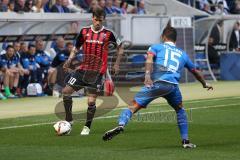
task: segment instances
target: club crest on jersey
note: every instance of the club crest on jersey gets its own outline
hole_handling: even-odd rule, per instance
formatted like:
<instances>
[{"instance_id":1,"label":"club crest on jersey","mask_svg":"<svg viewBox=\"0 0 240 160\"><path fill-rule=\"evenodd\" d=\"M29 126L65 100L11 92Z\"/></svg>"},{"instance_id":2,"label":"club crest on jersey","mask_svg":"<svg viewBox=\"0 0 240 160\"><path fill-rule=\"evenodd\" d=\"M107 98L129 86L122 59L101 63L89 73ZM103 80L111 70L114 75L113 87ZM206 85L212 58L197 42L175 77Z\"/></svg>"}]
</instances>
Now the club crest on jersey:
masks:
<instances>
[{"instance_id":1,"label":"club crest on jersey","mask_svg":"<svg viewBox=\"0 0 240 160\"><path fill-rule=\"evenodd\" d=\"M102 38L105 39L106 38L106 34L104 34L106 33L102 34Z\"/></svg>"}]
</instances>

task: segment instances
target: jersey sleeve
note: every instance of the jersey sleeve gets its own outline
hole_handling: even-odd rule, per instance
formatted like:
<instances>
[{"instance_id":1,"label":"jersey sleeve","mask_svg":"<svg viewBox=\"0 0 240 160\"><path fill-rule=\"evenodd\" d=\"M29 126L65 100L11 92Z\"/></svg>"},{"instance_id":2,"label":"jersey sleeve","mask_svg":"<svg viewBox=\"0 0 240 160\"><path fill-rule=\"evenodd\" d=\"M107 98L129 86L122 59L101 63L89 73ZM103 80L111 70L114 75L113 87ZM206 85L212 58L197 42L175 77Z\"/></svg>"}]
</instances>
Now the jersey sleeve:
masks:
<instances>
[{"instance_id":1,"label":"jersey sleeve","mask_svg":"<svg viewBox=\"0 0 240 160\"><path fill-rule=\"evenodd\" d=\"M195 66L187 54L185 52L185 63L184 67L186 68L190 71L194 70L197 68Z\"/></svg>"},{"instance_id":2,"label":"jersey sleeve","mask_svg":"<svg viewBox=\"0 0 240 160\"><path fill-rule=\"evenodd\" d=\"M24 69L29 69L29 59L26 57L22 58L21 62L22 60L22 65Z\"/></svg>"},{"instance_id":3,"label":"jersey sleeve","mask_svg":"<svg viewBox=\"0 0 240 160\"><path fill-rule=\"evenodd\" d=\"M7 62L3 57L0 62L1 69L2 68L9 68L7 66Z\"/></svg>"},{"instance_id":4,"label":"jersey sleeve","mask_svg":"<svg viewBox=\"0 0 240 160\"><path fill-rule=\"evenodd\" d=\"M75 47L78 49L81 47L84 42L83 34L83 30L82 28L79 34L76 39L75 43Z\"/></svg>"},{"instance_id":5,"label":"jersey sleeve","mask_svg":"<svg viewBox=\"0 0 240 160\"><path fill-rule=\"evenodd\" d=\"M15 61L15 62L17 66L20 62L20 57L16 56Z\"/></svg>"},{"instance_id":6,"label":"jersey sleeve","mask_svg":"<svg viewBox=\"0 0 240 160\"><path fill-rule=\"evenodd\" d=\"M121 38L120 40L119 36L118 38L115 32L111 31L111 33L109 41L112 42L116 43L118 47L119 46L122 44Z\"/></svg>"},{"instance_id":7,"label":"jersey sleeve","mask_svg":"<svg viewBox=\"0 0 240 160\"><path fill-rule=\"evenodd\" d=\"M42 58L42 61L43 65L48 66L50 66L52 61L51 57L49 56L45 53Z\"/></svg>"},{"instance_id":8,"label":"jersey sleeve","mask_svg":"<svg viewBox=\"0 0 240 160\"><path fill-rule=\"evenodd\" d=\"M39 64L43 63L42 62L41 56L40 53L37 53L35 59L36 57L36 62Z\"/></svg>"},{"instance_id":9,"label":"jersey sleeve","mask_svg":"<svg viewBox=\"0 0 240 160\"><path fill-rule=\"evenodd\" d=\"M157 52L157 47L155 45L151 45L153 46L150 46L147 52L147 54L152 54L150 55L156 56Z\"/></svg>"},{"instance_id":10,"label":"jersey sleeve","mask_svg":"<svg viewBox=\"0 0 240 160\"><path fill-rule=\"evenodd\" d=\"M60 62L58 58L58 55L56 55L53 60L51 64L51 67L55 68L56 67L60 64Z\"/></svg>"}]
</instances>

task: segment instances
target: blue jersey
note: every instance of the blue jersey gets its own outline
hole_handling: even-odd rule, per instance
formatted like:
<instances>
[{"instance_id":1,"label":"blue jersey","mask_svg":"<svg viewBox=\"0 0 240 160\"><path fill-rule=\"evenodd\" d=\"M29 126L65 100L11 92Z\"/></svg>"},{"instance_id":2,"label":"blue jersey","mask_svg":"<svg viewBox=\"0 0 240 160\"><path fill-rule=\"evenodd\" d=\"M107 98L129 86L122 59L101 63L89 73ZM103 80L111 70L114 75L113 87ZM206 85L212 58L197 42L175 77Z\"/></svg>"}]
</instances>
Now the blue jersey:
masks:
<instances>
[{"instance_id":1,"label":"blue jersey","mask_svg":"<svg viewBox=\"0 0 240 160\"><path fill-rule=\"evenodd\" d=\"M42 67L48 67L46 68L50 67L52 61L51 57L47 55L44 51L38 50L36 53L35 59L36 57L36 62Z\"/></svg>"},{"instance_id":2,"label":"blue jersey","mask_svg":"<svg viewBox=\"0 0 240 160\"><path fill-rule=\"evenodd\" d=\"M60 51L60 49L57 53L57 54L54 58L51 65L52 67L56 67L60 65L65 62L68 58L70 54L68 51L64 50Z\"/></svg>"},{"instance_id":3,"label":"blue jersey","mask_svg":"<svg viewBox=\"0 0 240 160\"><path fill-rule=\"evenodd\" d=\"M18 67L19 59L20 58L16 55L14 55L10 58L8 58L6 54L2 54L0 60L1 58L0 65L0 66L5 68L9 69L13 67Z\"/></svg>"},{"instance_id":4,"label":"blue jersey","mask_svg":"<svg viewBox=\"0 0 240 160\"><path fill-rule=\"evenodd\" d=\"M150 54L154 55L153 64L153 68L152 77L154 82L157 81L164 81L175 84L178 84L181 76L181 71L185 66L188 70L192 70L196 68L195 67L186 53L182 50L176 47L174 43L170 42L164 42L166 43L152 45L149 49L147 53Z\"/></svg>"},{"instance_id":5,"label":"blue jersey","mask_svg":"<svg viewBox=\"0 0 240 160\"><path fill-rule=\"evenodd\" d=\"M34 70L33 71L37 70L37 68L38 64L36 60L35 55L31 55L27 53L25 55L24 53L21 57L21 62L24 69ZM31 66L31 69L30 68Z\"/></svg>"}]
</instances>

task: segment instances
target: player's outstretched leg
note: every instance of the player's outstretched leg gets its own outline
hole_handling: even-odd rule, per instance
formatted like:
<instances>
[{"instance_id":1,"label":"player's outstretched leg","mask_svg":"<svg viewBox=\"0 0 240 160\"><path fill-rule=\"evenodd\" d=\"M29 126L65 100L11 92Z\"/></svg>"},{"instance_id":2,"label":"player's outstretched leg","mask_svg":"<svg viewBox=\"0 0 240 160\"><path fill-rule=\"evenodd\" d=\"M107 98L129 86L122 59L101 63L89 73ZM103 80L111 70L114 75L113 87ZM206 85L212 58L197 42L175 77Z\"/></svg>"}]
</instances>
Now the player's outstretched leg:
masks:
<instances>
[{"instance_id":1,"label":"player's outstretched leg","mask_svg":"<svg viewBox=\"0 0 240 160\"><path fill-rule=\"evenodd\" d=\"M74 89L73 88L69 86L65 86L63 90L62 89L63 97L63 101L66 115L65 118L65 120L71 123L71 124L73 123L72 110L72 103L73 103L71 95L74 91Z\"/></svg>"},{"instance_id":2,"label":"player's outstretched leg","mask_svg":"<svg viewBox=\"0 0 240 160\"><path fill-rule=\"evenodd\" d=\"M91 102L91 104L89 101L88 106L87 113L87 117L86 122L81 132L81 135L89 135L91 126L94 116L94 115L96 111L96 107L95 102Z\"/></svg>"},{"instance_id":3,"label":"player's outstretched leg","mask_svg":"<svg viewBox=\"0 0 240 160\"><path fill-rule=\"evenodd\" d=\"M134 98L133 104L132 106L128 106L128 108L122 111L119 117L118 123L118 127L115 128L106 132L103 137L103 140L108 141L106 140L110 140L114 137L120 133L124 132L124 128L127 124L131 118L133 114L140 110L141 108L145 108L150 102L160 96L159 92L156 91L158 91L160 87L157 86L157 88L153 87L151 88L147 87L143 87L140 92L137 93ZM167 93L169 89L166 89L163 91L168 90L166 91ZM156 94L156 95L154 94L155 92ZM162 93L161 91L160 93Z\"/></svg>"},{"instance_id":4,"label":"player's outstretched leg","mask_svg":"<svg viewBox=\"0 0 240 160\"><path fill-rule=\"evenodd\" d=\"M87 115L86 122L80 134L83 135L89 135L92 122L93 122L93 120L96 110L96 101L97 95L95 94L89 94L88 97L88 104Z\"/></svg>"},{"instance_id":5,"label":"player's outstretched leg","mask_svg":"<svg viewBox=\"0 0 240 160\"><path fill-rule=\"evenodd\" d=\"M108 131L104 134L103 139L105 141L110 140L117 135L123 132L124 130L124 126L127 125L128 122L131 118L133 113L132 112L129 108L125 109L121 112L121 113L119 117L119 123L118 121L119 126L115 127L115 128Z\"/></svg>"},{"instance_id":6,"label":"player's outstretched leg","mask_svg":"<svg viewBox=\"0 0 240 160\"><path fill-rule=\"evenodd\" d=\"M65 96L64 94L63 99L63 100L65 111L66 116L65 114L65 120L71 123L72 123L73 119L72 114L72 102L73 104L72 97L70 96Z\"/></svg>"},{"instance_id":7,"label":"player's outstretched leg","mask_svg":"<svg viewBox=\"0 0 240 160\"><path fill-rule=\"evenodd\" d=\"M168 103L171 107L175 109L177 116L177 122L181 137L182 141L182 147L185 148L194 148L197 146L194 144L190 143L188 133L188 121L186 112L183 105L182 104L182 96L180 91L178 87L175 87L175 89L173 91L163 97L168 101Z\"/></svg>"},{"instance_id":8,"label":"player's outstretched leg","mask_svg":"<svg viewBox=\"0 0 240 160\"><path fill-rule=\"evenodd\" d=\"M186 113L184 109L185 108L180 108L176 111L177 115L177 121L181 136L182 140L182 144L183 148L196 148L196 145L191 143L190 143L188 135L188 122Z\"/></svg>"}]
</instances>

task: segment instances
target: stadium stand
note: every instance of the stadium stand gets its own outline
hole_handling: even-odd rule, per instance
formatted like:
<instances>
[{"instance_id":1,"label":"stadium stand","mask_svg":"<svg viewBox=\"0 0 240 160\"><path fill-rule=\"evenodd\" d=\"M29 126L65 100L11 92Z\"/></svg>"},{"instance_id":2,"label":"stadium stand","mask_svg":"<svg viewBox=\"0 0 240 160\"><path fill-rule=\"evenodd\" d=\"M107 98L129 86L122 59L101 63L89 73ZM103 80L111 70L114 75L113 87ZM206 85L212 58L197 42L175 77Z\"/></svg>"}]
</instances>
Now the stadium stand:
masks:
<instances>
[{"instance_id":1,"label":"stadium stand","mask_svg":"<svg viewBox=\"0 0 240 160\"><path fill-rule=\"evenodd\" d=\"M40 83L45 93L51 95L54 88L61 88L64 84L64 80L61 75L63 75L61 66L67 56L68 46L74 44L74 38L81 27L89 24L91 10L98 5L104 8L108 16L108 21L106 25L122 36L123 40L131 42L131 47L126 49L121 66L121 71L118 76L113 78L116 82L122 83L130 81L140 83L144 74L144 54L150 44L155 43L159 41L159 35L154 33L161 33L162 29L172 20L172 16L176 15L181 16L188 16L193 18L200 17L200 20L196 19L190 27L181 27L177 29L179 34L178 45L185 49L195 61L199 69L206 71L206 75L215 80L219 79L220 58L221 52L230 51L238 51L239 33L239 21L239 17L217 17L212 19L211 15L223 15L240 14L240 0L231 1L219 0L167 0L137 0L133 1L129 0L58 0L54 1L50 0L19 0L15 1L7 0L1 0L0 6L1 16L5 18L1 20L0 25L1 34L0 39L2 46L1 55L6 55L6 46L13 44L15 54L18 55L22 67L19 71L19 84L12 89L12 96L7 96L8 98L27 95L26 89L29 83ZM15 21L27 20L25 30L23 27L21 33L15 28L19 27ZM3 70L0 74L1 89L5 90ZM203 45L206 50L194 51L194 40L196 48L197 45ZM192 80L191 76L186 74L181 82L187 82ZM39 30L43 40L36 41L37 36L35 36ZM0 99L5 99L7 98L0 91ZM114 61L114 55L110 53L109 60ZM221 49L217 48L222 44L226 49ZM151 26L146 30L146 22ZM57 83L58 87L54 87L53 83ZM67 35L74 36L67 39ZM28 40L23 39L25 34ZM3 66L2 57L0 66ZM209 23L205 26L199 24ZM210 46L211 39L213 39L213 43ZM10 19L10 23L4 23ZM48 22L48 24L42 22L42 20ZM49 38L53 34L55 38ZM112 64L109 65L110 71ZM179 8L175 11L173 8ZM71 17L71 20L65 20ZM7 28L11 28L12 32ZM18 24L23 26L23 23ZM145 37L144 39L139 37Z\"/></svg>"}]
</instances>

